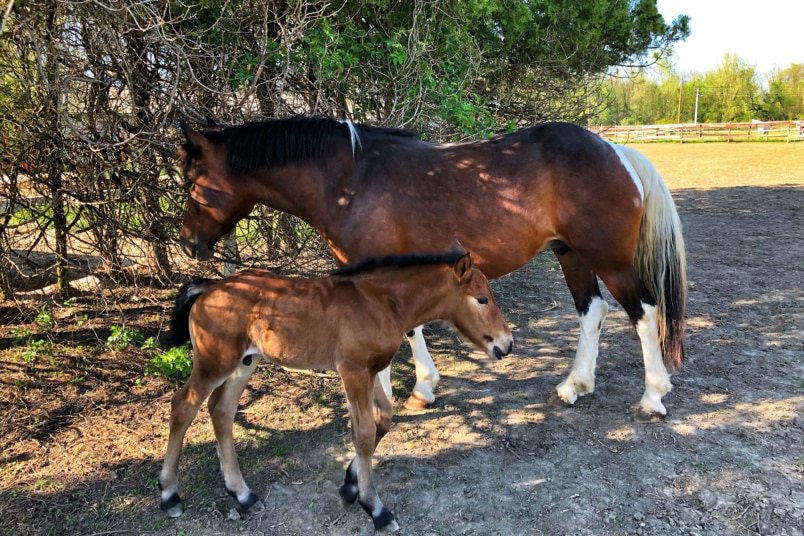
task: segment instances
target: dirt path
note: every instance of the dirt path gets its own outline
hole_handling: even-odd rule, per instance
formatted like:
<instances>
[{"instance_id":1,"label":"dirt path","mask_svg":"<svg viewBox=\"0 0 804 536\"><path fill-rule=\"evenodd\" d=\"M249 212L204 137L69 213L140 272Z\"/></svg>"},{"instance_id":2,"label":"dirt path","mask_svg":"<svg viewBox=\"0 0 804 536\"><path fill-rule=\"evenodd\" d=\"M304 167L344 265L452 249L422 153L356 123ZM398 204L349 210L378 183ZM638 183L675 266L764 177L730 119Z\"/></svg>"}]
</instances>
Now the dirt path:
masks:
<instances>
[{"instance_id":1,"label":"dirt path","mask_svg":"<svg viewBox=\"0 0 804 536\"><path fill-rule=\"evenodd\" d=\"M515 329L516 354L494 363L460 342L451 330L430 326L428 340L442 377L432 409L408 413L399 407L413 381L408 348L402 347L394 373L398 412L393 429L381 444L376 457L376 480L383 501L396 514L403 535L502 534L643 535L804 534L804 268L804 187L740 186L703 189L675 188L688 246L689 278L687 365L673 377L674 390L664 398L670 414L661 424L636 424L629 415L643 388L643 371L637 338L614 301L602 338L596 391L568 410L547 406L546 396L568 371L578 333L572 302L553 257L542 254L524 269L493 283L499 302ZM159 511L155 479L163 452L170 386L153 379L136 386L142 368L128 356L99 354L86 379L93 387L54 392L33 383L52 381L45 376L22 383L20 369L6 350L2 354L2 404L36 413L32 392L61 401L61 417L42 414L50 420L42 433L30 433L32 420L5 414L1 429L17 439L2 443L0 494L1 534L320 534L325 535L372 534L371 520L357 506L343 511L337 493L351 450L341 388L334 377L291 374L266 367L246 393L237 423L240 456L246 478L267 504L265 514L240 519L222 487L208 420L202 414L193 426L182 463L182 488L188 511L178 520L166 520ZM131 363L115 373L110 368L122 362Z\"/></svg>"}]
</instances>

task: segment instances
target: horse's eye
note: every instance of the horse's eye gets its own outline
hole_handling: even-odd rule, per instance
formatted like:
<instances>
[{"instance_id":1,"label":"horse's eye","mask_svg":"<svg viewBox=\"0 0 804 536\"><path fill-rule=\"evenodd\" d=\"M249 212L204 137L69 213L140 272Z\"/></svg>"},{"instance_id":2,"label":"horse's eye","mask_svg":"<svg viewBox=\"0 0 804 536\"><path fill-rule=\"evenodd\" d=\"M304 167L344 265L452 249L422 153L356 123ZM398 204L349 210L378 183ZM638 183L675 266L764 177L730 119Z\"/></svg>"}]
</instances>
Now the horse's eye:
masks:
<instances>
[{"instance_id":1,"label":"horse's eye","mask_svg":"<svg viewBox=\"0 0 804 536\"><path fill-rule=\"evenodd\" d=\"M477 302L482 305L487 305L489 301L488 298L489 297L482 296L477 298Z\"/></svg>"}]
</instances>

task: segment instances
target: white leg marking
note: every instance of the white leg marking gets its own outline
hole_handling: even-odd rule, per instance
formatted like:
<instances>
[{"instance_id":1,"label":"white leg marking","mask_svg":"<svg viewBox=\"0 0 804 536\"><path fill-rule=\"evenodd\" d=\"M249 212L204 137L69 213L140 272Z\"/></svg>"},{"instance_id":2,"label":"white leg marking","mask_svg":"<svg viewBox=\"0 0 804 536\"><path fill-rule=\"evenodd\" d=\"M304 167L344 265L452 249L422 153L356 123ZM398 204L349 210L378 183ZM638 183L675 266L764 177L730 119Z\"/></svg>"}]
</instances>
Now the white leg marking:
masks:
<instances>
[{"instance_id":1,"label":"white leg marking","mask_svg":"<svg viewBox=\"0 0 804 536\"><path fill-rule=\"evenodd\" d=\"M377 374L377 379L380 383L383 390L389 401L392 401L391 369L390 364L389 366L384 369Z\"/></svg>"},{"instance_id":2,"label":"white leg marking","mask_svg":"<svg viewBox=\"0 0 804 536\"><path fill-rule=\"evenodd\" d=\"M645 390L639 406L648 413L666 415L667 411L660 399L671 390L672 386L669 376L663 362L658 336L658 325L657 320L658 316L656 307L642 303L644 314L641 320L637 323L636 327L641 343L645 368Z\"/></svg>"},{"instance_id":3,"label":"white leg marking","mask_svg":"<svg viewBox=\"0 0 804 536\"><path fill-rule=\"evenodd\" d=\"M594 297L590 303L588 313L579 317L580 327L580 334L576 353L572 369L569 375L562 383L557 386L556 390L560 398L567 404L574 404L578 397L594 391L596 361L598 354L598 347L600 334L603 322L609 310L607 303L602 298Z\"/></svg>"},{"instance_id":4,"label":"white leg marking","mask_svg":"<svg viewBox=\"0 0 804 536\"><path fill-rule=\"evenodd\" d=\"M433 392L439 381L440 377L436 369L426 345L421 326L414 328L414 336L408 337L408 341L411 347L415 368L417 381L413 391L414 395L423 400L430 405L435 399Z\"/></svg>"}]
</instances>

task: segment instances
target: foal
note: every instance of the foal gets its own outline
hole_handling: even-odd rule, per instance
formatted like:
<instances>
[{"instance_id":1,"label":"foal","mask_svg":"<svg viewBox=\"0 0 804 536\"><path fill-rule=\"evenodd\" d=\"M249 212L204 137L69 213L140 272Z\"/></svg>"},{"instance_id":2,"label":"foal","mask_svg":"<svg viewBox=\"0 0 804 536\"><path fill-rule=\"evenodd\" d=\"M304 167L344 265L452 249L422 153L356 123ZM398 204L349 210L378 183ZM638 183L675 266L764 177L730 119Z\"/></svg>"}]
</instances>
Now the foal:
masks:
<instances>
[{"instance_id":1,"label":"foal","mask_svg":"<svg viewBox=\"0 0 804 536\"><path fill-rule=\"evenodd\" d=\"M404 334L414 327L438 319L450 322L468 339L491 356L499 358L511 352L513 337L494 299L485 275L472 265L471 255L462 251L443 254L384 257L340 270L330 276L316 279L286 278L263 270L246 270L220 281L200 280L184 285L177 298L172 319L172 344L193 340L193 369L189 380L172 398L168 448L159 478L162 508L172 518L182 514L177 475L178 463L184 435L203 401L209 398L208 406L214 429L226 489L246 513L262 512L264 505L245 483L234 450L232 427L240 396L261 358L294 369L335 369L342 379L348 401L355 456L346 471L345 480L339 491L345 505L357 500L373 520L375 529L396 530L398 526L392 513L384 507L371 480L371 462L377 444L390 428L393 408L375 376L390 365Z\"/></svg>"}]
</instances>

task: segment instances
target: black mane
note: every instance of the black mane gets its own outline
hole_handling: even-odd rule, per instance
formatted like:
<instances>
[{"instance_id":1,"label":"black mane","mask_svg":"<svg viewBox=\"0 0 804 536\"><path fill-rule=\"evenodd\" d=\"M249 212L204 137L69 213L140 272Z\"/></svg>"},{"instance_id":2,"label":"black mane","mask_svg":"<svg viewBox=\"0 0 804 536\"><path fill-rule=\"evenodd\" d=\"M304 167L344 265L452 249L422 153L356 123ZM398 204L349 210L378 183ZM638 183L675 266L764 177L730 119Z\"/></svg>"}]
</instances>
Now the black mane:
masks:
<instances>
[{"instance_id":1,"label":"black mane","mask_svg":"<svg viewBox=\"0 0 804 536\"><path fill-rule=\"evenodd\" d=\"M227 169L233 176L251 172L262 167L280 166L296 162L307 162L328 156L335 147L335 142L345 140L352 142L348 124L328 117L308 117L301 116L285 119L248 123L219 130L206 130L201 133L217 145L225 144L227 148ZM367 142L369 136L379 134L407 137L417 137L416 133L401 129L385 128L353 123L359 139L354 142L356 155Z\"/></svg>"},{"instance_id":2,"label":"black mane","mask_svg":"<svg viewBox=\"0 0 804 536\"><path fill-rule=\"evenodd\" d=\"M352 276L361 274L384 268L406 268L423 266L444 265L452 265L466 253L464 252L451 252L447 253L435 253L395 255L373 258L332 271L330 275L345 276Z\"/></svg>"}]
</instances>

